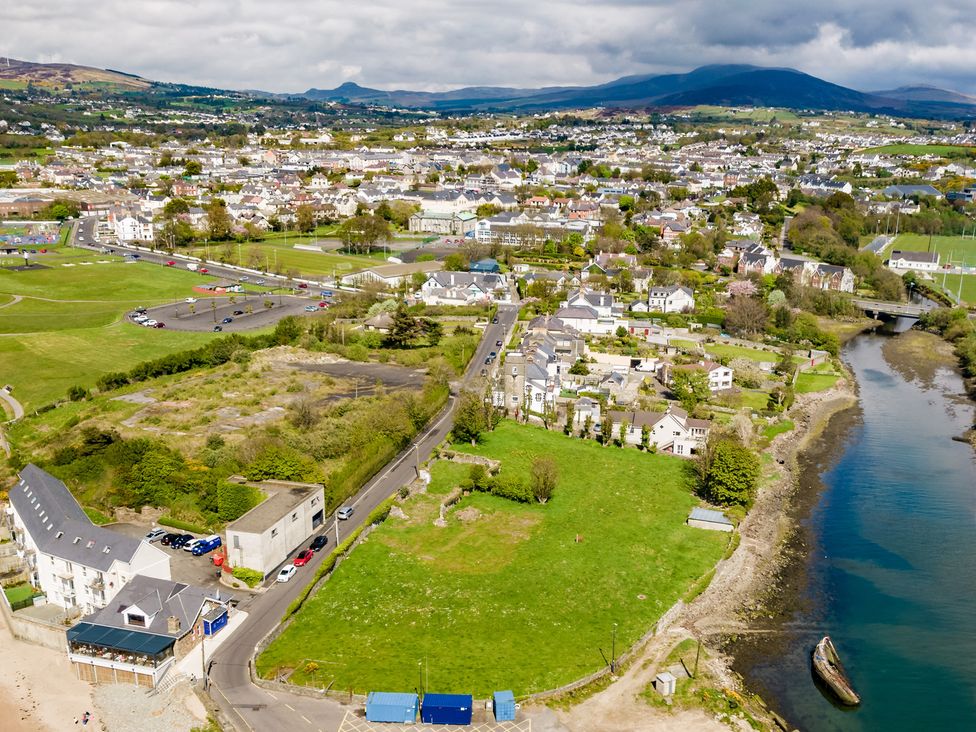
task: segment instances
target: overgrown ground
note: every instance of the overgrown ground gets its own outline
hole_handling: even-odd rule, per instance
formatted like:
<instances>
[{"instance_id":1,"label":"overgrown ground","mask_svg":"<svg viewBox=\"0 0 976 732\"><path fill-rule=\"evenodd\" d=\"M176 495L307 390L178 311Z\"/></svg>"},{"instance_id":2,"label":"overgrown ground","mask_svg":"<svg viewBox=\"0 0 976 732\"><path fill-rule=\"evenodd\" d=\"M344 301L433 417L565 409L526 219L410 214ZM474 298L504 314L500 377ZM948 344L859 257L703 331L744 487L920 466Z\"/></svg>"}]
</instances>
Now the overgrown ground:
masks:
<instances>
[{"instance_id":1,"label":"overgrown ground","mask_svg":"<svg viewBox=\"0 0 976 732\"><path fill-rule=\"evenodd\" d=\"M527 476L533 457L550 454L562 468L557 493L547 505L526 505L483 494L469 495L449 511L446 528L433 526L441 499L466 473L466 467L437 462L428 494L405 502L406 520L391 518L358 547L279 639L258 659L259 672L268 675L279 669L298 669L291 680L365 692L376 689L411 689L417 686L419 662L429 674L429 688L485 695L502 687L523 694L559 686L602 667L610 656L614 623L618 653L637 639L720 558L729 537L688 527L684 522L697 501L686 486L686 463L676 458L608 447L505 421L472 452L501 460L503 473ZM306 665L313 658L319 669Z\"/></svg>"},{"instance_id":2,"label":"overgrown ground","mask_svg":"<svg viewBox=\"0 0 976 732\"><path fill-rule=\"evenodd\" d=\"M265 241L248 243L241 245L239 261L237 245L227 246L211 245L207 247L198 246L188 252L196 256L203 257L208 255L212 259L232 264L282 272L296 271L308 275L340 275L386 263L386 256L380 251L365 255L344 254L334 251L318 252L295 248L296 244L311 246L322 246L328 244L311 237L298 237L293 232L286 236L277 234Z\"/></svg>"}]
</instances>

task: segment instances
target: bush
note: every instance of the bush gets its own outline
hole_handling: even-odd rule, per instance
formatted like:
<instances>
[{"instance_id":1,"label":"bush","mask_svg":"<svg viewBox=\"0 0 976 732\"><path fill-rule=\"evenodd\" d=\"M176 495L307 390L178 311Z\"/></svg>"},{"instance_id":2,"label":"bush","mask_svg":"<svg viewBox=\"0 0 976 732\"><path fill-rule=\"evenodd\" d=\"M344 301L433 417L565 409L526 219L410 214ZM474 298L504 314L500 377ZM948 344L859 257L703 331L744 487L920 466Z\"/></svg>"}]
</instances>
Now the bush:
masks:
<instances>
[{"instance_id":1,"label":"bush","mask_svg":"<svg viewBox=\"0 0 976 732\"><path fill-rule=\"evenodd\" d=\"M89 391L83 387L78 385L74 385L68 389L67 395L70 401L82 401L89 397Z\"/></svg>"},{"instance_id":2,"label":"bush","mask_svg":"<svg viewBox=\"0 0 976 732\"><path fill-rule=\"evenodd\" d=\"M232 570L233 577L244 582L250 587L253 588L264 579L264 575L259 571L244 567L237 567Z\"/></svg>"}]
</instances>

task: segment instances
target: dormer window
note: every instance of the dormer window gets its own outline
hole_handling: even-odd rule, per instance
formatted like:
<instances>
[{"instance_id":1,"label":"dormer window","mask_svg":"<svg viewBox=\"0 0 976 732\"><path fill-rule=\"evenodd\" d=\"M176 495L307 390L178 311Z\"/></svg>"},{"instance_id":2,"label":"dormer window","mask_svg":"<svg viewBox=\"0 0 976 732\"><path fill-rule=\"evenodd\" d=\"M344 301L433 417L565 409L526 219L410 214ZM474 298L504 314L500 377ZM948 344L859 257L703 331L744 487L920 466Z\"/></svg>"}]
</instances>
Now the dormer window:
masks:
<instances>
[{"instance_id":1,"label":"dormer window","mask_svg":"<svg viewBox=\"0 0 976 732\"><path fill-rule=\"evenodd\" d=\"M109 553L111 551L111 547L109 546L105 546L102 551L105 554Z\"/></svg>"},{"instance_id":2,"label":"dormer window","mask_svg":"<svg viewBox=\"0 0 976 732\"><path fill-rule=\"evenodd\" d=\"M57 533L55 538L58 539L62 538L64 532L62 531L57 532Z\"/></svg>"},{"instance_id":3,"label":"dormer window","mask_svg":"<svg viewBox=\"0 0 976 732\"><path fill-rule=\"evenodd\" d=\"M147 621L146 616L134 613L125 613L125 621L126 625L138 627L147 627Z\"/></svg>"},{"instance_id":4,"label":"dormer window","mask_svg":"<svg viewBox=\"0 0 976 732\"><path fill-rule=\"evenodd\" d=\"M86 548L90 549L94 547L95 543L95 541L93 540L89 540L86 545Z\"/></svg>"},{"instance_id":5,"label":"dormer window","mask_svg":"<svg viewBox=\"0 0 976 732\"><path fill-rule=\"evenodd\" d=\"M81 540L81 537L75 537L75 538L72 543L74 544L78 544Z\"/></svg>"}]
</instances>

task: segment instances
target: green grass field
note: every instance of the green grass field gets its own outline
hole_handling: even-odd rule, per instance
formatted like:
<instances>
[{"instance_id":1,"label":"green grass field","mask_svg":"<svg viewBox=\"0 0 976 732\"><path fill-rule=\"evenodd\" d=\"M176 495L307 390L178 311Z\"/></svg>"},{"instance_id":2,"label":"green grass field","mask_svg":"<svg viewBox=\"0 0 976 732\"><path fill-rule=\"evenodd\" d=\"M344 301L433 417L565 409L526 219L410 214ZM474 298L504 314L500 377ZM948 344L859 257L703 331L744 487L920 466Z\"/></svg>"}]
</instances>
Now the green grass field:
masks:
<instances>
[{"instance_id":1,"label":"green grass field","mask_svg":"<svg viewBox=\"0 0 976 732\"><path fill-rule=\"evenodd\" d=\"M826 390L832 388L840 377L836 374L824 373L803 372L797 376L795 387L795 392L799 394L809 393Z\"/></svg>"},{"instance_id":2,"label":"green grass field","mask_svg":"<svg viewBox=\"0 0 976 732\"><path fill-rule=\"evenodd\" d=\"M942 265L950 262L956 265L976 266L976 239L962 236L931 236L931 250L939 253ZM933 274L932 284L938 289L943 289L955 296L960 293L963 303L976 303L976 275L948 275L938 272ZM897 249L909 251L930 251L929 236L918 234L900 234L886 251L886 255ZM960 290L960 279L962 279L962 285Z\"/></svg>"},{"instance_id":3,"label":"green grass field","mask_svg":"<svg viewBox=\"0 0 976 732\"><path fill-rule=\"evenodd\" d=\"M867 153L876 153L886 155L933 155L943 157L955 153L976 153L976 148L964 146L944 145L904 144L893 144L870 148L860 151Z\"/></svg>"},{"instance_id":4,"label":"green grass field","mask_svg":"<svg viewBox=\"0 0 976 732\"><path fill-rule=\"evenodd\" d=\"M258 659L258 672L268 675L278 669L298 669L292 680L364 692L380 689L413 689L418 684L418 663L424 664L431 689L485 696L495 689L510 688L518 695L556 687L603 667L610 656L615 623L617 654L633 643L721 557L729 537L689 527L684 523L696 501L686 486L686 463L677 458L609 447L505 421L472 452L501 459L505 474L527 476L534 455L552 455L562 468L555 496L546 506L518 504L485 494L470 495L450 510L446 528L432 526L441 497L466 473L466 467L438 462L433 469L434 480L427 495L414 497L402 506L408 520L392 518L369 536L300 612L295 621ZM306 661L314 659L320 669L306 671Z\"/></svg>"},{"instance_id":5,"label":"green grass field","mask_svg":"<svg viewBox=\"0 0 976 732\"><path fill-rule=\"evenodd\" d=\"M296 238L293 233L288 240L281 238L268 241L242 244L240 250L240 263L236 244L230 250L222 246L196 247L188 251L195 256L204 257L209 253L209 258L213 260L226 259L227 263L258 268L268 271L287 272L294 269L302 274L332 275L334 271L339 275L385 263L385 257L382 251L366 256L341 254L334 252L320 252L295 249ZM299 242L308 245L317 245L311 238L305 238Z\"/></svg>"}]
</instances>

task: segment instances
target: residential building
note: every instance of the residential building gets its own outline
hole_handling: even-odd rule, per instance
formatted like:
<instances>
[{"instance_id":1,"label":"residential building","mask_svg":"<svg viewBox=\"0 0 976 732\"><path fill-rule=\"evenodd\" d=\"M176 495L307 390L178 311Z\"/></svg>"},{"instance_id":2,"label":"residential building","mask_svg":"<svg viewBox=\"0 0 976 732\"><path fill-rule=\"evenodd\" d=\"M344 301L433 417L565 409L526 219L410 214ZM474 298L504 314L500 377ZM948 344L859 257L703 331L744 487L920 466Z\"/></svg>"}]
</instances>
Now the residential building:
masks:
<instances>
[{"instance_id":1,"label":"residential building","mask_svg":"<svg viewBox=\"0 0 976 732\"><path fill-rule=\"evenodd\" d=\"M707 378L710 391L715 392L733 388L733 373L731 368L712 361L701 360L697 363L690 364L672 365L667 363L661 364L659 371L661 375L661 381L666 385L670 385L672 372L676 370L699 371L704 372Z\"/></svg>"},{"instance_id":2,"label":"residential building","mask_svg":"<svg viewBox=\"0 0 976 732\"><path fill-rule=\"evenodd\" d=\"M20 471L18 482L9 490L10 514L14 538L30 570L31 583L45 593L48 602L59 606L70 612L89 613L110 603L119 591L137 574L165 580L170 579L170 558L164 551L146 542L93 524L63 482L31 463Z\"/></svg>"},{"instance_id":3,"label":"residential building","mask_svg":"<svg viewBox=\"0 0 976 732\"><path fill-rule=\"evenodd\" d=\"M91 683L127 683L154 688L177 660L184 657L208 637L213 636L226 626L229 614L228 603L233 596L219 590L209 590L177 582L137 575L118 593L111 604L87 616L67 631L68 658L77 677Z\"/></svg>"},{"instance_id":4,"label":"residential building","mask_svg":"<svg viewBox=\"0 0 976 732\"><path fill-rule=\"evenodd\" d=\"M939 269L940 255L936 252L924 252L893 250L889 256L888 267L896 270L935 271Z\"/></svg>"},{"instance_id":5,"label":"residential building","mask_svg":"<svg viewBox=\"0 0 976 732\"><path fill-rule=\"evenodd\" d=\"M477 221L476 215L470 212L446 213L423 211L414 214L409 218L408 225L409 232L420 233L427 233L457 236L464 236L474 231Z\"/></svg>"},{"instance_id":6,"label":"residential building","mask_svg":"<svg viewBox=\"0 0 976 732\"><path fill-rule=\"evenodd\" d=\"M651 286L648 291L648 310L652 312L672 313L690 312L695 308L694 292L689 288L681 286Z\"/></svg>"},{"instance_id":7,"label":"residential building","mask_svg":"<svg viewBox=\"0 0 976 732\"><path fill-rule=\"evenodd\" d=\"M411 281L414 274L418 273L428 275L443 268L443 263L435 261L426 261L403 264L393 264L381 265L349 274L340 278L341 284L352 286L377 285L393 289L406 282Z\"/></svg>"},{"instance_id":8,"label":"residential building","mask_svg":"<svg viewBox=\"0 0 976 732\"><path fill-rule=\"evenodd\" d=\"M627 428L624 435L627 444L636 445L641 444L643 429L646 425L649 433L648 447L653 446L659 451L686 457L693 455L706 441L712 427L710 421L690 418L685 410L672 405L664 413L639 410L622 411L610 410L609 414L615 433L611 436L615 438L622 422L627 421Z\"/></svg>"}]
</instances>

